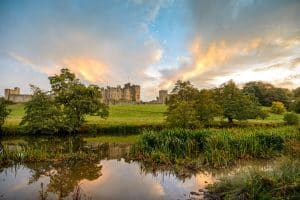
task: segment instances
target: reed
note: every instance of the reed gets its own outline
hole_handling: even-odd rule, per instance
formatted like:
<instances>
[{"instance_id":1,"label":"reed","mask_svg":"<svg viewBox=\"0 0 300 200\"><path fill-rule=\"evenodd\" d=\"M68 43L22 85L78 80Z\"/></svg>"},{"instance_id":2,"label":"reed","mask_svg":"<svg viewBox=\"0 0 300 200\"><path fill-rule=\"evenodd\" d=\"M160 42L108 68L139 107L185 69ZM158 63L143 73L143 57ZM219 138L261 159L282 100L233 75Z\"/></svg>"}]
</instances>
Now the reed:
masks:
<instances>
[{"instance_id":1,"label":"reed","mask_svg":"<svg viewBox=\"0 0 300 200\"><path fill-rule=\"evenodd\" d=\"M228 176L222 179L218 182L208 187L209 191L221 199L300 199L300 164L299 160L285 159L271 170L255 169L254 168L246 171L241 172L233 176Z\"/></svg>"},{"instance_id":2,"label":"reed","mask_svg":"<svg viewBox=\"0 0 300 200\"><path fill-rule=\"evenodd\" d=\"M179 159L196 158L202 162L202 164L207 164L216 167L232 165L237 159L260 158L269 158L281 154L285 152L288 141L299 138L299 129L292 126L284 126L286 127L270 128L238 128L216 129L187 130L183 129L176 129L157 131L144 131L139 141L133 148L132 153L139 159L154 161L164 160L165 163L172 163Z\"/></svg>"}]
</instances>

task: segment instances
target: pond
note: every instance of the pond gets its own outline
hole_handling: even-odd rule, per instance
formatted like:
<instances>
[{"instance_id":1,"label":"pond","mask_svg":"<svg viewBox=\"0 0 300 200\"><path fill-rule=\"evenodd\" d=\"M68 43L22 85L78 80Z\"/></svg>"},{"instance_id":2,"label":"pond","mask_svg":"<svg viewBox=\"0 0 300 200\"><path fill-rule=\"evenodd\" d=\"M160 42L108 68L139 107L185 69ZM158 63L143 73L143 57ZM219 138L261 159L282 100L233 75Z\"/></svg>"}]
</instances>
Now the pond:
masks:
<instances>
[{"instance_id":1,"label":"pond","mask_svg":"<svg viewBox=\"0 0 300 200\"><path fill-rule=\"evenodd\" d=\"M82 199L187 199L192 198L201 199L203 194L199 190L204 189L207 185L215 182L218 178L225 173L231 173L236 170L228 172L222 171L206 170L196 173L194 172L182 174L175 173L172 169L164 170L156 170L139 162L131 161L128 156L130 149L132 145L125 143L87 142L84 137L65 137L64 138L54 137L47 138L43 137L1 138L1 145L2 151L21 151L25 148L31 147L31 149L42 149L50 153L72 154L80 152L86 152L88 156L83 158L69 157L66 159L53 159L49 161L43 161L10 163L0 167L0 199L38 199L42 197L48 197L45 199L74 199L76 195L80 194ZM94 156L97 159L89 159Z\"/></svg>"}]
</instances>

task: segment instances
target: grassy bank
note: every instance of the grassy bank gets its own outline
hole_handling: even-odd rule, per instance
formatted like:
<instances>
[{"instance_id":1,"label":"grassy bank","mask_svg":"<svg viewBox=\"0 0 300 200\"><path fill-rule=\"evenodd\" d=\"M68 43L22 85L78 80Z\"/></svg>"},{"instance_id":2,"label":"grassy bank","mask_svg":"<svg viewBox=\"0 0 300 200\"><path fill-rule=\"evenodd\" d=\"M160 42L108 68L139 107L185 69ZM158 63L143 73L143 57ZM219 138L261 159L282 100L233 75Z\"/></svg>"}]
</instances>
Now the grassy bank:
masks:
<instances>
[{"instance_id":1,"label":"grassy bank","mask_svg":"<svg viewBox=\"0 0 300 200\"><path fill-rule=\"evenodd\" d=\"M109 116L106 120L95 116L86 116L86 123L81 127L80 133L103 134L109 134L124 135L140 133L144 129L160 130L165 127L165 116L164 114L167 108L167 105L151 104L137 104L133 105L127 104L123 104L119 105L110 105L109 112L110 112ZM259 126L264 127L278 127L284 125L283 115L270 114L268 118L264 120L259 119L243 121L236 121L232 124L228 124L226 120L220 117L216 117L212 126L217 128L230 127L232 126L237 127L255 127ZM24 104L14 104L8 106L11 112L4 124L3 130L7 135L22 134L22 128L19 124L24 116Z\"/></svg>"},{"instance_id":2,"label":"grassy bank","mask_svg":"<svg viewBox=\"0 0 300 200\"><path fill-rule=\"evenodd\" d=\"M157 104L124 104L122 105L110 105L109 112L109 116L106 120L96 116L87 116L87 120L86 124L94 124L99 125L103 127L127 125L135 126L150 125L161 125L164 121L164 113L166 110L166 106ZM14 104L7 107L11 110L11 112L3 127L18 127L24 115L24 104Z\"/></svg>"},{"instance_id":3,"label":"grassy bank","mask_svg":"<svg viewBox=\"0 0 300 200\"><path fill-rule=\"evenodd\" d=\"M142 128L143 129L160 129L163 125L165 117L164 114L166 110L166 106L157 104L124 104L120 105L110 105L109 112L109 116L106 120L96 116L86 116L86 122L81 129L81 133L92 133L108 134L113 133L121 135L136 133L140 132ZM11 112L6 121L3 128L5 133L12 134L21 133L23 129L19 125L25 113L24 110L24 104L14 104L8 106Z\"/></svg>"},{"instance_id":4,"label":"grassy bank","mask_svg":"<svg viewBox=\"0 0 300 200\"><path fill-rule=\"evenodd\" d=\"M290 148L291 141L299 145L299 128L290 126L283 126L285 127L273 128L241 128L219 129L186 130L182 129L165 130L157 132L153 131L145 131L141 137L140 141L135 146L133 150L133 155L135 155L137 160L143 160L150 163L167 165L180 164L186 165L190 162L192 168L197 168L197 166L209 165L215 167L225 167L235 163L238 159L263 158L270 158L279 155L294 152Z\"/></svg>"},{"instance_id":5,"label":"grassy bank","mask_svg":"<svg viewBox=\"0 0 300 200\"><path fill-rule=\"evenodd\" d=\"M233 176L227 176L223 178L218 182L208 187L210 193L218 199L295 199L295 200L300 198L300 161L288 159L283 161L272 169L250 169L250 170L241 172Z\"/></svg>"}]
</instances>

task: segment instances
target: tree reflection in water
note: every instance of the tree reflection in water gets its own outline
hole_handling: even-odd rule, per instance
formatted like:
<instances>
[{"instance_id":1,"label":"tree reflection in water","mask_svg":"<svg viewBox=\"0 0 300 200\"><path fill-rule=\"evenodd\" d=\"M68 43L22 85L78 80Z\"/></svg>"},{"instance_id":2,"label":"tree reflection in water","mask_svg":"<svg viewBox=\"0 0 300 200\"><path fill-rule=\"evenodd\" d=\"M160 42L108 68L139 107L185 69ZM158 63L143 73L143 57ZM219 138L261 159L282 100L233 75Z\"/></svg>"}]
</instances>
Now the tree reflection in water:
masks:
<instances>
[{"instance_id":1,"label":"tree reflection in water","mask_svg":"<svg viewBox=\"0 0 300 200\"><path fill-rule=\"evenodd\" d=\"M59 199L66 197L71 193L78 191L80 181L85 180L93 181L97 179L102 175L100 161L103 159L120 159L128 156L131 145L127 144L90 143L85 142L79 135L75 137L24 137L13 140L9 139L1 139L0 141L1 145L5 151L12 151L20 148L18 147L29 149L39 149L43 152L47 152L47 156L51 158L50 160L41 162L25 162L21 164L31 170L31 175L28 181L28 184L32 184L38 181L43 176L49 177L50 180L43 193L48 193L48 192L56 194ZM10 166L2 166L0 171L11 166L16 166L15 163L10 163ZM58 159L58 157L62 157L62 154L64 159ZM5 149L5 146L10 148Z\"/></svg>"}]
</instances>

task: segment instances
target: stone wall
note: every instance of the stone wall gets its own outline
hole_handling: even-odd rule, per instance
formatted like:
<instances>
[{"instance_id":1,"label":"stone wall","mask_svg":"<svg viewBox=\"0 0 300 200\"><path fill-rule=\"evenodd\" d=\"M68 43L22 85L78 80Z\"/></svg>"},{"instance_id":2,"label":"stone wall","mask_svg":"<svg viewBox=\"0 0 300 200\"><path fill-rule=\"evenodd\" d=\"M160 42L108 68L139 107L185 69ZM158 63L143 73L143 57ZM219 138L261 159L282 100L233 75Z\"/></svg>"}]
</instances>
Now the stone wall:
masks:
<instances>
[{"instance_id":1,"label":"stone wall","mask_svg":"<svg viewBox=\"0 0 300 200\"><path fill-rule=\"evenodd\" d=\"M5 93L4 91L5 95L5 99L8 100L9 96L12 95L19 95L20 93L20 88L18 87L13 88L15 89L5 89Z\"/></svg>"},{"instance_id":2,"label":"stone wall","mask_svg":"<svg viewBox=\"0 0 300 200\"><path fill-rule=\"evenodd\" d=\"M32 99L32 95L18 94L10 94L8 98L8 100L13 102L16 103L24 103L30 101Z\"/></svg>"},{"instance_id":3,"label":"stone wall","mask_svg":"<svg viewBox=\"0 0 300 200\"><path fill-rule=\"evenodd\" d=\"M20 88L18 87L13 88L15 89L5 89L4 94L5 92L5 99L15 103L24 103L30 101L32 99L32 95L22 94L20 94Z\"/></svg>"}]
</instances>

